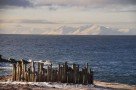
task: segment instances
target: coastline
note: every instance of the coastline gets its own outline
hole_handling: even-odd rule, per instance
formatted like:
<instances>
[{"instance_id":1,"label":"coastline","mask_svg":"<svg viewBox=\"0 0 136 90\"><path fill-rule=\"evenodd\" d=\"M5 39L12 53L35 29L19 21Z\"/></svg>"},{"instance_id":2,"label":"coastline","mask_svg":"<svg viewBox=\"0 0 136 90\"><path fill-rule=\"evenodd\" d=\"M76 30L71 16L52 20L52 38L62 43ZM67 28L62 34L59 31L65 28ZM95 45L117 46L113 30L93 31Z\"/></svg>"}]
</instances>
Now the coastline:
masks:
<instances>
[{"instance_id":1,"label":"coastline","mask_svg":"<svg viewBox=\"0 0 136 90\"><path fill-rule=\"evenodd\" d=\"M0 76L0 90L136 90L136 85L118 84L120 83L111 83L98 81L94 81L94 85L89 85L73 84L60 83L52 82L12 82L11 80L12 76L10 75L6 76Z\"/></svg>"}]
</instances>

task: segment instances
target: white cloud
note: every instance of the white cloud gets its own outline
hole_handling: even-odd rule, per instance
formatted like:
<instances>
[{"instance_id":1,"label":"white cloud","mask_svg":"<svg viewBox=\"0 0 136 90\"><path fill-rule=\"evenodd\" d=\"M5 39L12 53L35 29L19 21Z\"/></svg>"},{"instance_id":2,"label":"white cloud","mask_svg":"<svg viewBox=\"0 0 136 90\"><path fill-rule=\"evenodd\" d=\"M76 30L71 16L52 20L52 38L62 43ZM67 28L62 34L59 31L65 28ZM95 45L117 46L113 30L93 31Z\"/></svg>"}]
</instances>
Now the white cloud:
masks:
<instances>
[{"instance_id":1,"label":"white cloud","mask_svg":"<svg viewBox=\"0 0 136 90\"><path fill-rule=\"evenodd\" d=\"M118 31L123 33L127 33L131 30L127 29L120 29Z\"/></svg>"}]
</instances>

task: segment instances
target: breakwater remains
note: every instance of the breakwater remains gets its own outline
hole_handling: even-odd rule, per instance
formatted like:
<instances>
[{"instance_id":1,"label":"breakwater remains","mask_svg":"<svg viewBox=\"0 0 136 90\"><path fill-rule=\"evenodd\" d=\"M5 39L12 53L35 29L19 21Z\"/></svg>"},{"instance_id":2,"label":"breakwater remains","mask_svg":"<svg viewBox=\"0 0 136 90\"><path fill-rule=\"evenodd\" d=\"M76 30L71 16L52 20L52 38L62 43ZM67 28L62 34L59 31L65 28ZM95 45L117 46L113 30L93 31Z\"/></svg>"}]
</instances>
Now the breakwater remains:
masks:
<instances>
[{"instance_id":1,"label":"breakwater remains","mask_svg":"<svg viewBox=\"0 0 136 90\"><path fill-rule=\"evenodd\" d=\"M12 72L12 81L16 81L29 82L59 82L66 83L83 84L93 84L93 72L89 67L88 62L84 67L80 68L79 69L79 65L74 63L70 66L67 62L59 64L58 65L57 67L53 67L53 65L52 63L48 63L43 61L29 61L21 59L21 60L10 59L6 59L2 58L2 55L0 55L0 62L11 63L12 63L13 67Z\"/></svg>"}]
</instances>

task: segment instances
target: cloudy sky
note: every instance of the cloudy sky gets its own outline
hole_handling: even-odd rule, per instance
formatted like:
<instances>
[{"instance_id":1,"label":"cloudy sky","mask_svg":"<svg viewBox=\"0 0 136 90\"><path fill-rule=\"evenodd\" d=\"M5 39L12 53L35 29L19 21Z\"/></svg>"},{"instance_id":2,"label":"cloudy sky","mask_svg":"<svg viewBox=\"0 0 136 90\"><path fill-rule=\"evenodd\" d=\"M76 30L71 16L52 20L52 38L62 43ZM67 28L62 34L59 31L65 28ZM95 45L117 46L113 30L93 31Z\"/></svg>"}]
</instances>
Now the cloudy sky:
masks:
<instances>
[{"instance_id":1,"label":"cloudy sky","mask_svg":"<svg viewBox=\"0 0 136 90\"><path fill-rule=\"evenodd\" d=\"M82 26L88 24L94 24L101 25L107 27L118 28L122 30L131 29L136 29L136 17L135 19L136 13L136 0L0 0L0 33L19 34L44 34L42 33L49 34L47 33L53 34L57 29L59 33L59 28L63 26L76 26L74 27ZM136 35L136 30L135 33Z\"/></svg>"}]
</instances>

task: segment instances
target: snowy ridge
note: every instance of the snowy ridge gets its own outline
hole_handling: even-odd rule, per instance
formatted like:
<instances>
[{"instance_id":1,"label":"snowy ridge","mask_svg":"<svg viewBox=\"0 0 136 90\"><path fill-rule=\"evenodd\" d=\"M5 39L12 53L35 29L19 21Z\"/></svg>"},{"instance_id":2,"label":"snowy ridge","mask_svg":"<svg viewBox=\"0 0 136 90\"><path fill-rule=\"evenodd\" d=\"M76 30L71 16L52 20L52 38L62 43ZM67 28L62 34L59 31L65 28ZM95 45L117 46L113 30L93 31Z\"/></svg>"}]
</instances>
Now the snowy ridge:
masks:
<instances>
[{"instance_id":1,"label":"snowy ridge","mask_svg":"<svg viewBox=\"0 0 136 90\"><path fill-rule=\"evenodd\" d=\"M60 26L53 28L55 27L50 28L50 31L46 32L48 31L46 31L41 34L46 34L61 35L128 35L126 34L134 35L136 34L135 29L120 28L113 28L101 26L94 24L90 24L88 25L84 25L74 26L70 26L64 25Z\"/></svg>"}]
</instances>

